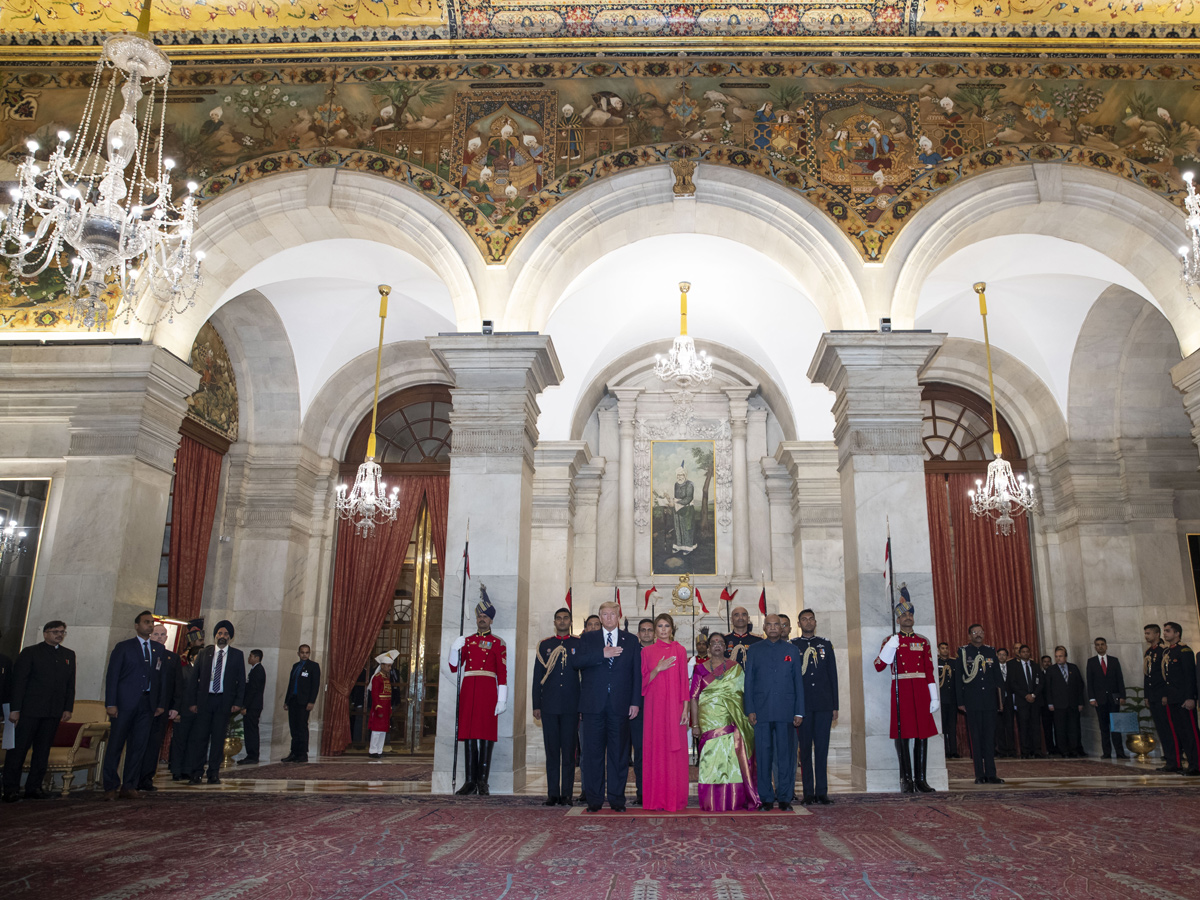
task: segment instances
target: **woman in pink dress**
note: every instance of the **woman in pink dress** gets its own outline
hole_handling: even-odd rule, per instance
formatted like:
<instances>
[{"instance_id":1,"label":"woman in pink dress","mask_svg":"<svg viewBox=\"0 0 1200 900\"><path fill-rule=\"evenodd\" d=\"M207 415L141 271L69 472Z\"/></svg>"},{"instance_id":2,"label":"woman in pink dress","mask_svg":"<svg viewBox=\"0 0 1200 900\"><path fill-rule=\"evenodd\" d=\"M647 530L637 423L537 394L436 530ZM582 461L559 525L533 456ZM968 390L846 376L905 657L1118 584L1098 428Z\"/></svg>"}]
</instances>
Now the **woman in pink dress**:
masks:
<instances>
[{"instance_id":1,"label":"woman in pink dress","mask_svg":"<svg viewBox=\"0 0 1200 900\"><path fill-rule=\"evenodd\" d=\"M663 613L655 618L656 642L641 652L644 703L643 762L643 809L675 811L687 808L689 790L687 729L689 725L689 686L687 680L687 657L683 646L673 640L674 624L670 615Z\"/></svg>"}]
</instances>

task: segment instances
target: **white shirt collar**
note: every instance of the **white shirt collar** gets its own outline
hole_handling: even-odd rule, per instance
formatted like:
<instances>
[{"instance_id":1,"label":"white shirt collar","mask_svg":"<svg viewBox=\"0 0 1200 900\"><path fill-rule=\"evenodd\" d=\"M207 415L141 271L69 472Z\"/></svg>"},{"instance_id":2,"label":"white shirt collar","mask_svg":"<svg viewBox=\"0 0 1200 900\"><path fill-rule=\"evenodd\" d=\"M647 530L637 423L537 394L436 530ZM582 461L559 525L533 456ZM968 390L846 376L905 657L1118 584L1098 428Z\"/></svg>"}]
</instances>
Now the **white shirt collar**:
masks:
<instances>
[{"instance_id":1,"label":"white shirt collar","mask_svg":"<svg viewBox=\"0 0 1200 900\"><path fill-rule=\"evenodd\" d=\"M614 635L614 641L617 640L615 636L619 633L619 628L615 627L612 629L607 629L602 627L602 631L607 635Z\"/></svg>"}]
</instances>

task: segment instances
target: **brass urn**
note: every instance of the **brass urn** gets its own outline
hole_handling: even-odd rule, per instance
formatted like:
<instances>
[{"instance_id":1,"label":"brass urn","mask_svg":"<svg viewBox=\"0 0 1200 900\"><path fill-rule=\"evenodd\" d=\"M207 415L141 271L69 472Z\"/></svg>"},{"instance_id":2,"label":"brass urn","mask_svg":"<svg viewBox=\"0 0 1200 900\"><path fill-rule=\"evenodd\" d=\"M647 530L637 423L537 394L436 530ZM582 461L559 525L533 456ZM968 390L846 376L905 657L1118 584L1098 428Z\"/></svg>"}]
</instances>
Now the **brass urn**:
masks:
<instances>
[{"instance_id":1,"label":"brass urn","mask_svg":"<svg viewBox=\"0 0 1200 900\"><path fill-rule=\"evenodd\" d=\"M1147 756L1156 748L1158 743L1153 734L1140 732L1125 735L1125 742L1128 749L1137 756L1137 762L1146 762Z\"/></svg>"},{"instance_id":2,"label":"brass urn","mask_svg":"<svg viewBox=\"0 0 1200 900\"><path fill-rule=\"evenodd\" d=\"M241 736L231 735L226 738L224 745L224 759L222 764L222 768L227 768L232 767L234 758L243 748L243 740Z\"/></svg>"}]
</instances>

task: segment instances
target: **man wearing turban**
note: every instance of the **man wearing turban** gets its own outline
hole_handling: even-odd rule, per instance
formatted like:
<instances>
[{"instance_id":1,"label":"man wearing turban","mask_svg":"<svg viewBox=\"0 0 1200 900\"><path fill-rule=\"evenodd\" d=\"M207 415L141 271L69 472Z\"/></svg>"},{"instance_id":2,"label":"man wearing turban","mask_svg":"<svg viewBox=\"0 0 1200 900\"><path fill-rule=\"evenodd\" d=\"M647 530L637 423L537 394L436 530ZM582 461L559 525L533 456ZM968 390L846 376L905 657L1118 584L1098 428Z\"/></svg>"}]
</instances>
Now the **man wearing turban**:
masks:
<instances>
[{"instance_id":1,"label":"man wearing turban","mask_svg":"<svg viewBox=\"0 0 1200 900\"><path fill-rule=\"evenodd\" d=\"M451 674L463 671L459 700L458 728L457 739L465 743L466 782L456 793L463 795L477 793L485 796L489 794L488 780L493 749L498 735L498 716L505 711L507 698L507 671L506 648L504 642L490 631L496 612L486 593L486 588L481 586L481 599L475 608L477 633L469 636L459 636L452 644L448 660Z\"/></svg>"}]
</instances>

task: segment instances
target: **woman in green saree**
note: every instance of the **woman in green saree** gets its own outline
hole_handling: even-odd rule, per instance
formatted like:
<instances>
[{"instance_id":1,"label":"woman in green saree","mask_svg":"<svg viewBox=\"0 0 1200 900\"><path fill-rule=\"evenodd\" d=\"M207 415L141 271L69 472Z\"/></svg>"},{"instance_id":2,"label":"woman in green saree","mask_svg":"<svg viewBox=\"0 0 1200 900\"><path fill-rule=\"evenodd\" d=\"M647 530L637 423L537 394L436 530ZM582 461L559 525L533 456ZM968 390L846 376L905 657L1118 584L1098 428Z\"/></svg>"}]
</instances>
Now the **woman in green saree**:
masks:
<instances>
[{"instance_id":1,"label":"woman in green saree","mask_svg":"<svg viewBox=\"0 0 1200 900\"><path fill-rule=\"evenodd\" d=\"M693 731L699 743L700 753L698 785L698 799L702 810L714 812L755 809L759 806L754 758L754 732L743 710L744 675L741 665L725 658L725 641L721 634L712 634L709 639L709 657L707 664L696 662L690 691Z\"/></svg>"}]
</instances>

